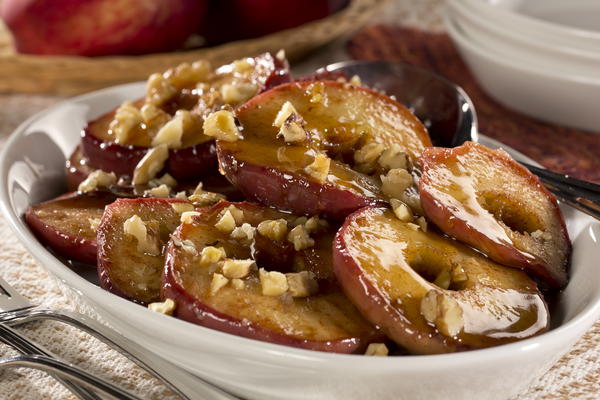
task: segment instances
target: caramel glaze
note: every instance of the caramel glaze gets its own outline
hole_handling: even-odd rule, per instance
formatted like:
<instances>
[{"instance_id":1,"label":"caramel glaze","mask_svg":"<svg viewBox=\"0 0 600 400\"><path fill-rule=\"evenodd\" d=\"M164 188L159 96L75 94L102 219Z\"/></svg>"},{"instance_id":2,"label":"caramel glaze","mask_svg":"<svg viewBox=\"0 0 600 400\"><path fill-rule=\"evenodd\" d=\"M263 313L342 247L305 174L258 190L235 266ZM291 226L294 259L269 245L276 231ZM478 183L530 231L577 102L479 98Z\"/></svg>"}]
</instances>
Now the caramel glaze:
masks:
<instances>
[{"instance_id":1,"label":"caramel glaze","mask_svg":"<svg viewBox=\"0 0 600 400\"><path fill-rule=\"evenodd\" d=\"M334 242L334 270L345 291L367 319L379 326L392 339L412 353L423 354L442 353L493 346L526 338L546 331L549 325L549 311L534 281L521 271L501 266L461 244L431 231L425 232L414 229L397 219L390 210L369 207L352 214L338 233ZM448 295L459 304L463 312L464 328L454 337L443 336L434 325L427 322L420 312L421 299L431 290ZM457 266L462 267L468 278L464 283L452 284L447 290L430 283L443 271L450 272Z\"/></svg>"}]
</instances>

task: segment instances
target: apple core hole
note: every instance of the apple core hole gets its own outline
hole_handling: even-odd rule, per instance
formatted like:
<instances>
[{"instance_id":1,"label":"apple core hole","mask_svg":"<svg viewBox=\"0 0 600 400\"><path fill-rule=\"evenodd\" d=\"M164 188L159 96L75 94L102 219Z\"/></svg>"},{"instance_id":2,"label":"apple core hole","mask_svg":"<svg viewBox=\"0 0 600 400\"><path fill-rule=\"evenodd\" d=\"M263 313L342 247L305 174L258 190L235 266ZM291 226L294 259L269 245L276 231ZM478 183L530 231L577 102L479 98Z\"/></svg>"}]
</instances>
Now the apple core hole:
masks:
<instances>
[{"instance_id":1,"label":"apple core hole","mask_svg":"<svg viewBox=\"0 0 600 400\"><path fill-rule=\"evenodd\" d=\"M435 285L444 290L461 290L463 285L454 281L452 278L452 266L445 260L439 259L429 254L413 260L409 263L410 267L424 279L428 282Z\"/></svg>"},{"instance_id":2,"label":"apple core hole","mask_svg":"<svg viewBox=\"0 0 600 400\"><path fill-rule=\"evenodd\" d=\"M485 193L479 196L478 201L482 207L493 215L495 219L503 224L513 231L521 234L530 233L544 229L542 224L535 214L530 212L524 208L522 204L519 204L518 200L509 197L504 194L494 193Z\"/></svg>"}]
</instances>

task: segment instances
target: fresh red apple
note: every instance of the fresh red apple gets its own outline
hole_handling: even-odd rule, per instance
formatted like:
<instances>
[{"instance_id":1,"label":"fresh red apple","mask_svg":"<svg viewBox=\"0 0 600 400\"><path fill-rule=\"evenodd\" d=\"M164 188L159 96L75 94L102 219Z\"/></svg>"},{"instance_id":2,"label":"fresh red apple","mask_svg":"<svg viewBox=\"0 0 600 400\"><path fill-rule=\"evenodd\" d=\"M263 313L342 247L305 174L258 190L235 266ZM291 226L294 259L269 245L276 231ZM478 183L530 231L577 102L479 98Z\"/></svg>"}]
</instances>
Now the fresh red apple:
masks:
<instances>
[{"instance_id":1,"label":"fresh red apple","mask_svg":"<svg viewBox=\"0 0 600 400\"><path fill-rule=\"evenodd\" d=\"M556 288L562 288L567 284L569 260L571 246L564 220L555 198L541 183L538 178L516 162L504 151L491 149L475 143L469 142L453 149L429 148L423 154L421 160L423 172L419 185L422 206L428 217L444 232L480 250L498 263L522 269Z\"/></svg>"},{"instance_id":2,"label":"fresh red apple","mask_svg":"<svg viewBox=\"0 0 600 400\"><path fill-rule=\"evenodd\" d=\"M141 54L170 51L180 48L186 39L196 30L206 11L206 0L200 0L4 0L0 7L0 15L12 32L17 52L29 54L99 56L127 54Z\"/></svg>"},{"instance_id":3,"label":"fresh red apple","mask_svg":"<svg viewBox=\"0 0 600 400\"><path fill-rule=\"evenodd\" d=\"M200 29L200 33L204 36L209 44L216 44L234 40L252 38L295 27L311 21L324 18L338 11L347 5L348 0L289 0L285 1L271 0L221 0L210 2L206 18ZM227 29L222 28L227 25Z\"/></svg>"},{"instance_id":4,"label":"fresh red apple","mask_svg":"<svg viewBox=\"0 0 600 400\"><path fill-rule=\"evenodd\" d=\"M234 107L239 104L223 98L220 94L224 85L235 85L239 83L253 84L258 92L290 80L289 66L286 60L273 57L269 52L256 57L243 59L220 67L209 73L202 84L207 86L200 91L196 87L197 82L187 86L177 77L178 67L162 73L166 81L175 80L177 93L159 107L171 117L178 109L189 110L194 117L192 127L183 135L181 146L170 150L165 170L178 180L186 180L201 179L204 175L216 172L217 165L214 141L202 133L202 123L205 115L220 108L226 104ZM138 162L143 158L152 142L152 133L156 134L142 122L133 127L126 142L117 144L114 133L109 127L114 118L116 109L88 123L82 134L81 145L83 153L92 167L122 175L131 176ZM135 108L141 108L145 102L143 98L134 103Z\"/></svg>"},{"instance_id":5,"label":"fresh red apple","mask_svg":"<svg viewBox=\"0 0 600 400\"><path fill-rule=\"evenodd\" d=\"M59 254L69 259L95 265L97 253L96 229L104 211L104 207L114 201L117 196L106 192L94 192L86 194L67 193L56 198L30 207L25 214L25 221L40 240Z\"/></svg>"},{"instance_id":6,"label":"fresh red apple","mask_svg":"<svg viewBox=\"0 0 600 400\"><path fill-rule=\"evenodd\" d=\"M310 247L296 250L287 237L294 224L295 217L272 209L248 203L232 203L222 202L212 207L199 210L200 214L185 222L177 229L168 248L165 273L163 278L162 299L174 299L176 305L175 316L191 322L222 331L254 339L314 350L347 353L361 351L375 337L375 329L365 321L340 290L333 277L331 259L331 241L333 233L330 229L310 235L315 242ZM279 291L264 293L265 286L257 268L263 268L269 273L277 271L284 282L290 282L289 272L298 278L301 271L315 273L310 282L314 285L311 291L301 295L290 288L278 287ZM219 228L219 221L233 207L237 226L247 224L246 229L254 232L251 239L246 236L239 239L235 235ZM264 236L261 229L254 230L261 222L281 219L287 227L280 238ZM257 264L238 275L227 275L226 263L244 259ZM219 247L225 251L225 259L204 260L210 245L213 252ZM221 285L214 285L218 277Z\"/></svg>"},{"instance_id":7,"label":"fresh red apple","mask_svg":"<svg viewBox=\"0 0 600 400\"><path fill-rule=\"evenodd\" d=\"M285 84L265 92L253 98L236 111L236 116L242 128L243 140L229 142L218 140L217 150L220 166L229 180L241 190L249 199L298 214L313 215L323 213L332 218L341 219L358 208L372 204L380 204L384 198L379 177L356 171L353 157L356 151L369 143L378 142L383 149L396 146L405 151L409 159L414 162L425 148L431 145L426 129L410 111L389 97L366 88L345 83L328 81L319 82L305 81ZM273 124L283 106L290 103L297 113L295 117L302 121L306 139L292 143L279 135L279 128ZM307 168L318 156L325 154L329 159L329 169L321 181L307 173Z\"/></svg>"},{"instance_id":8,"label":"fresh red apple","mask_svg":"<svg viewBox=\"0 0 600 400\"><path fill-rule=\"evenodd\" d=\"M534 281L521 271L499 265L458 242L440 235L430 229L424 232L415 225L400 221L392 211L383 208L367 207L349 216L335 237L333 255L335 273L346 294L369 321L378 326L395 342L414 354L433 354L482 348L520 340L543 332L548 329L550 316L546 305Z\"/></svg>"},{"instance_id":9,"label":"fresh red apple","mask_svg":"<svg viewBox=\"0 0 600 400\"><path fill-rule=\"evenodd\" d=\"M144 304L159 300L160 282L164 264L163 248L170 238L170 234L176 229L180 222L180 214L172 205L177 204L185 204L187 202L175 199L153 198L137 198L135 199L119 199L105 208L97 233L98 251L97 263L100 285L105 289L125 298ZM138 236L132 234L137 232Z\"/></svg>"}]
</instances>

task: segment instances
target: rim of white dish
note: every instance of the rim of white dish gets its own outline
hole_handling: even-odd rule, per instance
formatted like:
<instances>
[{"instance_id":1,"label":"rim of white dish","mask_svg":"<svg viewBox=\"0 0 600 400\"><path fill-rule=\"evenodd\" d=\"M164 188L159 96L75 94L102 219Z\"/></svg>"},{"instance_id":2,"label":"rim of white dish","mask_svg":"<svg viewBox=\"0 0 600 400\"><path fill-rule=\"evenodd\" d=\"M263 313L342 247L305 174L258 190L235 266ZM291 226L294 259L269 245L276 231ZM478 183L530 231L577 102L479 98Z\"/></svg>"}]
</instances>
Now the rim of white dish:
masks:
<instances>
[{"instance_id":1,"label":"rim of white dish","mask_svg":"<svg viewBox=\"0 0 600 400\"><path fill-rule=\"evenodd\" d=\"M589 59L589 61L600 62L600 53L585 49L571 47L566 45L553 43L550 45L542 40L537 40L533 37L528 35L521 35L517 34L513 31L507 29L503 29L492 22L487 20L488 24L483 22L486 21L480 18L462 2L458 0L452 0L447 3L447 9L452 11L457 14L459 18L466 20L469 24L477 26L493 34L499 38L505 37L516 42L537 48L541 51L545 51L563 54L555 54L558 56L572 55L580 58Z\"/></svg>"},{"instance_id":2,"label":"rim of white dish","mask_svg":"<svg viewBox=\"0 0 600 400\"><path fill-rule=\"evenodd\" d=\"M598 41L600 46L600 32L579 28L532 17L513 10L497 7L492 3L488 1L476 0L457 0L462 2L471 4L475 7L479 8L482 12L491 13L493 17L503 17L514 20L513 23L518 24L527 29L531 28L532 31L537 31L541 34L543 33L538 30L543 29L560 36L567 40L587 39L588 40Z\"/></svg>"},{"instance_id":3,"label":"rim of white dish","mask_svg":"<svg viewBox=\"0 0 600 400\"><path fill-rule=\"evenodd\" d=\"M588 85L596 86L600 89L600 78L596 79L590 77L570 74L571 73L563 73L553 70L544 69L524 64L522 59L512 58L505 54L504 58L496 56L478 44L474 42L461 31L456 22L450 15L444 15L442 18L448 33L453 40L459 43L459 45L467 48L472 52L477 54L485 58L489 61L495 64L499 64L511 69L520 70L531 74L543 76L550 79L562 81L568 81Z\"/></svg>"},{"instance_id":4,"label":"rim of white dish","mask_svg":"<svg viewBox=\"0 0 600 400\"><path fill-rule=\"evenodd\" d=\"M341 361L361 361L357 363L344 363L344 369L359 370L379 367L400 369L404 368L412 370L416 367L430 368L433 361L436 366L454 366L457 362L477 364L481 362L488 363L498 360L507 360L514 357L515 352L526 354L555 343L565 343L573 341L592 325L600 315L600 292L596 292L588 304L568 321L538 336L511 343L488 348L455 353L430 355L406 355L395 357L368 357L358 354L336 354L302 349L255 340L226 333L197 325L181 320L168 318L174 329L183 329L187 332L195 331L202 334L205 339L218 345L235 343L240 346L235 348L236 354L259 358L282 365L296 362L299 360L310 361L313 365L328 368ZM140 85L140 83L132 83L104 89L72 98L40 112L26 120L10 135L0 155L0 208L20 241L41 264L63 283L83 296L89 295L93 296L92 301L96 304L98 298L114 303L141 316L139 313L147 313L143 318L163 324L167 317L151 311L104 290L88 281L64 264L45 248L33 235L19 216L13 213L7 185L8 169L6 158L14 144L34 121L71 102L83 102L94 97ZM587 224L586 230L593 229L597 224Z\"/></svg>"}]
</instances>

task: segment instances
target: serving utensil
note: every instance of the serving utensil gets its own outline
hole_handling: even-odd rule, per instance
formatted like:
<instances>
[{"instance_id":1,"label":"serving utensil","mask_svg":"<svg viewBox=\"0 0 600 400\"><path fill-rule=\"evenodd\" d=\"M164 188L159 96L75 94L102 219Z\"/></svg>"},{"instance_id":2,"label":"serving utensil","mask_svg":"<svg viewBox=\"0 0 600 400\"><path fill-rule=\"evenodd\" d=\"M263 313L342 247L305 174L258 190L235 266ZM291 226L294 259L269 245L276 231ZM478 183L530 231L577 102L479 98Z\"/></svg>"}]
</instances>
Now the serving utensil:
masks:
<instances>
[{"instance_id":1,"label":"serving utensil","mask_svg":"<svg viewBox=\"0 0 600 400\"><path fill-rule=\"evenodd\" d=\"M42 356L37 358L28 358L15 359L2 365L9 366L19 366L23 365L48 371L56 375L60 382L82 399L89 400L99 399L96 395L87 389L92 385L118 399L138 400L138 398L107 382L98 379L70 365L56 360L50 361L45 358L52 355L41 347L32 343L7 325L17 325L37 320L55 320L75 327L93 336L119 352L158 379L183 399L194 399L198 398L220 400L231 400L235 398L199 378L188 373L166 360L152 354L135 343L96 321L81 314L64 310L53 310L41 309L19 294L16 290L0 277L0 339L22 352ZM73 381L79 384L83 383L84 388L74 385Z\"/></svg>"},{"instance_id":2,"label":"serving utensil","mask_svg":"<svg viewBox=\"0 0 600 400\"><path fill-rule=\"evenodd\" d=\"M478 142L478 129L476 112L473 103L463 89L431 71L404 63L381 61L346 61L328 65L318 70L317 75L325 76L332 75L351 77L355 75L359 76L364 85L392 96L415 113L427 127L434 145L445 147L456 147L467 141ZM600 185L580 180L535 166L525 162L519 162L540 178L543 184L561 201L595 218L600 220Z\"/></svg>"}]
</instances>

